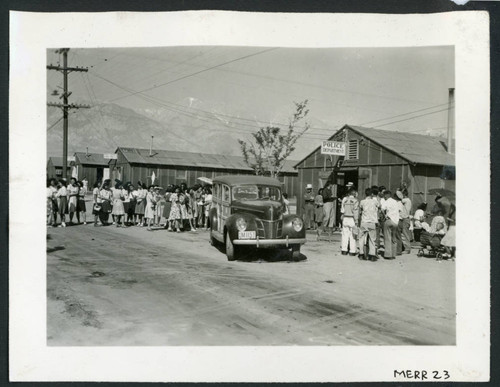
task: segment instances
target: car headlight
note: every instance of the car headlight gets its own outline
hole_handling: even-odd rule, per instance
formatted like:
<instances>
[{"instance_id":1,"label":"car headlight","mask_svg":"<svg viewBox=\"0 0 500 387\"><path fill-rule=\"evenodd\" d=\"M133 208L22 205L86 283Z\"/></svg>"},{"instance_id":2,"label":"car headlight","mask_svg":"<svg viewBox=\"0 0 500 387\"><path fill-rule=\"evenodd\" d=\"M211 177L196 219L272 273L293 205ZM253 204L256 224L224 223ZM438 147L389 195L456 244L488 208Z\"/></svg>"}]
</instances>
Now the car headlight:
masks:
<instances>
[{"instance_id":1,"label":"car headlight","mask_svg":"<svg viewBox=\"0 0 500 387\"><path fill-rule=\"evenodd\" d=\"M245 219L243 218L238 218L236 221L236 226L239 231L245 231L247 227L247 223Z\"/></svg>"},{"instance_id":2,"label":"car headlight","mask_svg":"<svg viewBox=\"0 0 500 387\"><path fill-rule=\"evenodd\" d=\"M297 232L301 231L303 227L303 223L302 219L298 218L296 218L292 221L292 225L295 231Z\"/></svg>"}]
</instances>

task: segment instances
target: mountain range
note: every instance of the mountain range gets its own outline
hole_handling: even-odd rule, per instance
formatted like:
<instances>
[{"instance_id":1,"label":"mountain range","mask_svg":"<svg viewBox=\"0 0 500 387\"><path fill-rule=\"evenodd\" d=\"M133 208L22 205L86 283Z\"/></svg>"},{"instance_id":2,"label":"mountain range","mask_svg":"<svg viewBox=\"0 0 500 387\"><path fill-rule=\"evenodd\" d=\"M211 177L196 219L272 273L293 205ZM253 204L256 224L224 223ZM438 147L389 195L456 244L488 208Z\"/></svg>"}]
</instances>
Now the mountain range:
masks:
<instances>
[{"instance_id":1,"label":"mountain range","mask_svg":"<svg viewBox=\"0 0 500 387\"><path fill-rule=\"evenodd\" d=\"M158 149L242 156L237 140L248 138L248 134L257 130L259 123L225 114L223 106L209 106L198 100L188 98L173 106L153 108L132 109L111 103L94 103L79 101L82 105L86 103L94 107L87 109L71 109L69 116L68 154L85 151L87 147L90 153L113 153L118 146L144 148L149 148L153 137L153 148ZM55 107L47 107L47 156L62 156L63 131L62 111ZM312 138L301 138L301 146L291 155L293 159L299 160L320 144L321 138ZM328 128L326 124L319 120L309 120L312 126ZM323 131L326 140L329 131ZM282 123L287 119L281 119Z\"/></svg>"}]
</instances>

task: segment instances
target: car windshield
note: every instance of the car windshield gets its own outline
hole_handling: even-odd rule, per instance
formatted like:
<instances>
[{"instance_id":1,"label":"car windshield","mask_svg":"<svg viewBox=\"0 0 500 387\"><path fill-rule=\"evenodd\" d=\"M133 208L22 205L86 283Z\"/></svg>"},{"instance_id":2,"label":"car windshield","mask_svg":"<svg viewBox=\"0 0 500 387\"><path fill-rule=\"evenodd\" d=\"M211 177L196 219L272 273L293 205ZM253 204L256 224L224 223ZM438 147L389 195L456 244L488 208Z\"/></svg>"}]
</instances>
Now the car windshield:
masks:
<instances>
[{"instance_id":1,"label":"car windshield","mask_svg":"<svg viewBox=\"0 0 500 387\"><path fill-rule=\"evenodd\" d=\"M264 200L281 201L281 193L279 188L274 186L252 185L244 185L240 186L233 187L233 200L243 201L254 200Z\"/></svg>"}]
</instances>

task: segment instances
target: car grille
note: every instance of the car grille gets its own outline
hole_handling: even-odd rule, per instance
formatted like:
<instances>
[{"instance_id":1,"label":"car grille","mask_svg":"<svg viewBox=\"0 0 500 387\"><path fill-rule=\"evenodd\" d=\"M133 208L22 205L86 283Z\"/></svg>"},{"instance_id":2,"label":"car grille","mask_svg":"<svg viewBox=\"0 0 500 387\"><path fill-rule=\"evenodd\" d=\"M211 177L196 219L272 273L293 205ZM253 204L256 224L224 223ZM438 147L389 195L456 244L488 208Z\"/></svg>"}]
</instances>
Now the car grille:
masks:
<instances>
[{"instance_id":1,"label":"car grille","mask_svg":"<svg viewBox=\"0 0 500 387\"><path fill-rule=\"evenodd\" d=\"M261 220L257 220L257 229L259 238L267 239L271 239L282 238L282 220L271 221Z\"/></svg>"}]
</instances>

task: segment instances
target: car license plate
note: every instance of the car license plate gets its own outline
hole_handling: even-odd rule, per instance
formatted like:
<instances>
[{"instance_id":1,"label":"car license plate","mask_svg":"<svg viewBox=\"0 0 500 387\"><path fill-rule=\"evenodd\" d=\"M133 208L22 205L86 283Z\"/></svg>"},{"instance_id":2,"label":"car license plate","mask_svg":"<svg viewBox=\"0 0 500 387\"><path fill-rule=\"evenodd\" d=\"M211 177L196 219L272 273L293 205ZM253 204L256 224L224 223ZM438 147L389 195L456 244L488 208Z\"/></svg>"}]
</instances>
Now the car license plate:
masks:
<instances>
[{"instance_id":1,"label":"car license plate","mask_svg":"<svg viewBox=\"0 0 500 387\"><path fill-rule=\"evenodd\" d=\"M238 234L238 239L255 239L256 237L256 232L254 231L239 231Z\"/></svg>"}]
</instances>

